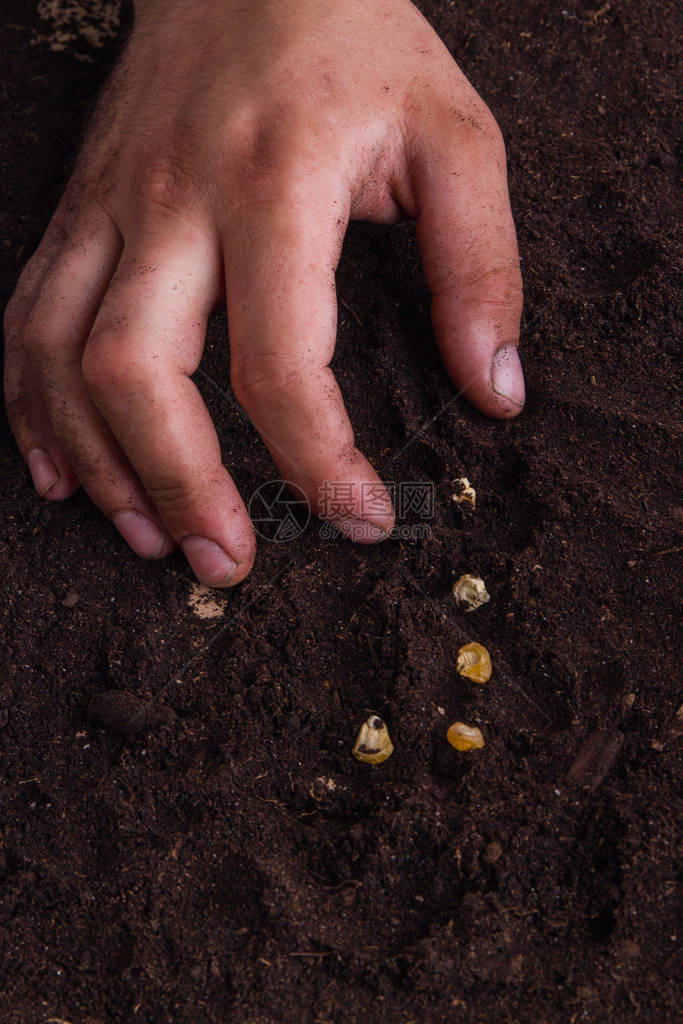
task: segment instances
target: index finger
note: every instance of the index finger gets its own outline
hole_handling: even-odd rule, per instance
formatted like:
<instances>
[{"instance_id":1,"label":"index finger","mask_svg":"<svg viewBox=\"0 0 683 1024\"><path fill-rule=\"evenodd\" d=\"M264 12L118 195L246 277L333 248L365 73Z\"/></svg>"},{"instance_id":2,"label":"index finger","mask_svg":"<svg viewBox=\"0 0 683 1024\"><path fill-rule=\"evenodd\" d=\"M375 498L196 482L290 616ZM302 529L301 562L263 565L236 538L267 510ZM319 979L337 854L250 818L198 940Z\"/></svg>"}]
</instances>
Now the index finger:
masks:
<instances>
[{"instance_id":1,"label":"index finger","mask_svg":"<svg viewBox=\"0 0 683 1024\"><path fill-rule=\"evenodd\" d=\"M337 382L329 365L334 350L337 312L334 275L347 214L341 198L335 205L335 188L314 180L306 198L286 192L275 197L241 206L225 232L224 245L233 391L267 445L283 477L302 489L317 516L334 521L345 535L364 543L381 540L394 524L390 499L374 468L356 446L352 429Z\"/></svg>"}]
</instances>

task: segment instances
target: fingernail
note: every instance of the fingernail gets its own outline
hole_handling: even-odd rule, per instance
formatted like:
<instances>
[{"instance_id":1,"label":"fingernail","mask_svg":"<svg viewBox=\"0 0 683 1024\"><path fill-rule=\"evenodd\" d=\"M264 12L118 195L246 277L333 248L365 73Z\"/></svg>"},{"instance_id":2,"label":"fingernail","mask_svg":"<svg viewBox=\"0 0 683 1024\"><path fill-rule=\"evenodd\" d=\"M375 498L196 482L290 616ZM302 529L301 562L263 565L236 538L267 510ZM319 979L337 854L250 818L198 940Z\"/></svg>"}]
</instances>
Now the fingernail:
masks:
<instances>
[{"instance_id":1,"label":"fingernail","mask_svg":"<svg viewBox=\"0 0 683 1024\"><path fill-rule=\"evenodd\" d=\"M228 585L237 567L237 563L225 553L219 545L209 539L197 536L185 537L181 544L182 549L192 568L199 580L209 586L219 587Z\"/></svg>"},{"instance_id":2,"label":"fingernail","mask_svg":"<svg viewBox=\"0 0 683 1024\"><path fill-rule=\"evenodd\" d=\"M60 479L60 475L51 459L43 449L36 447L28 451L27 460L34 486L39 496L44 497Z\"/></svg>"},{"instance_id":3,"label":"fingernail","mask_svg":"<svg viewBox=\"0 0 683 1024\"><path fill-rule=\"evenodd\" d=\"M167 535L155 524L141 513L130 510L122 510L112 515L112 521L124 539L136 554L143 558L152 559L160 557Z\"/></svg>"},{"instance_id":4,"label":"fingernail","mask_svg":"<svg viewBox=\"0 0 683 1024\"><path fill-rule=\"evenodd\" d=\"M375 523L351 517L348 517L343 519L334 521L334 525L337 527L344 537L354 542L367 543L377 543L386 539L389 535L387 531Z\"/></svg>"},{"instance_id":5,"label":"fingernail","mask_svg":"<svg viewBox=\"0 0 683 1024\"><path fill-rule=\"evenodd\" d=\"M523 373L516 346L508 345L496 351L491 363L491 381L493 389L498 395L512 403L518 408L522 408L525 400L525 387Z\"/></svg>"}]
</instances>

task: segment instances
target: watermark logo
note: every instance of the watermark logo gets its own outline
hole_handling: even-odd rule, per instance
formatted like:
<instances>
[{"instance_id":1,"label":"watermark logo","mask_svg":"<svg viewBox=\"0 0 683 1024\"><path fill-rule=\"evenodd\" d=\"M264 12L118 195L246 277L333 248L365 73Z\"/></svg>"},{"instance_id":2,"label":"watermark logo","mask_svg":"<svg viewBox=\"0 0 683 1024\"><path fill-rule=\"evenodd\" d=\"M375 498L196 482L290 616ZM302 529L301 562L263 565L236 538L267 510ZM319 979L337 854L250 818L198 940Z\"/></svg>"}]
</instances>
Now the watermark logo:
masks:
<instances>
[{"instance_id":1,"label":"watermark logo","mask_svg":"<svg viewBox=\"0 0 683 1024\"><path fill-rule=\"evenodd\" d=\"M435 510L435 487L432 481L378 482L326 481L319 487L317 514L322 520L318 533L323 540L332 540L340 536L359 541L394 539L412 542L431 539L432 533L429 521L433 519ZM253 494L248 509L256 534L263 539L283 543L296 539L308 527L311 517L310 505L304 492L294 483L283 480L273 480L260 486ZM395 512L395 522L391 531L386 532L372 521L386 513L388 494Z\"/></svg>"},{"instance_id":2,"label":"watermark logo","mask_svg":"<svg viewBox=\"0 0 683 1024\"><path fill-rule=\"evenodd\" d=\"M398 520L404 520L411 516L423 521L433 519L435 510L435 484L431 481L407 481L394 485L396 515Z\"/></svg>"},{"instance_id":3,"label":"watermark logo","mask_svg":"<svg viewBox=\"0 0 683 1024\"><path fill-rule=\"evenodd\" d=\"M421 540L431 540L433 536L431 526L427 523L423 522L415 524L395 523L390 531L384 531L379 526L361 524L355 525L347 523L342 527L333 522L323 522L320 527L319 534L322 540L333 540L343 537L348 540L359 542L390 540L401 540L409 542L415 542Z\"/></svg>"},{"instance_id":4,"label":"watermark logo","mask_svg":"<svg viewBox=\"0 0 683 1024\"><path fill-rule=\"evenodd\" d=\"M310 506L307 498L302 489L292 482L283 480L274 480L263 484L254 492L249 503L248 511L256 534L263 539L280 543L290 542L300 536L308 526L311 516Z\"/></svg>"}]
</instances>

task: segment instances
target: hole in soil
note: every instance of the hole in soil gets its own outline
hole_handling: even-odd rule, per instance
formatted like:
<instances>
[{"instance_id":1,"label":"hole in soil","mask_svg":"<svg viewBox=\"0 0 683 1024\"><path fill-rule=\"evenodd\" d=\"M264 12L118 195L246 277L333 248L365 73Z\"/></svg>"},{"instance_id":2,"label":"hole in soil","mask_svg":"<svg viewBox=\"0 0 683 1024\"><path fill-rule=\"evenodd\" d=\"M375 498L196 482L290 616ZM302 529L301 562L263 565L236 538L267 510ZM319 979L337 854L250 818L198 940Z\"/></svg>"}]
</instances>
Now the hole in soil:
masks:
<instances>
[{"instance_id":1,"label":"hole in soil","mask_svg":"<svg viewBox=\"0 0 683 1024\"><path fill-rule=\"evenodd\" d=\"M446 474L446 465L443 458L431 445L424 443L416 443L412 448L409 459L409 469L414 480L422 480L425 476L434 481L440 482Z\"/></svg>"},{"instance_id":2,"label":"hole in soil","mask_svg":"<svg viewBox=\"0 0 683 1024\"><path fill-rule=\"evenodd\" d=\"M598 912L597 916L592 917L589 921L588 926L588 932L593 939L601 942L607 940L613 932L616 926L616 921L615 908L611 905L604 905Z\"/></svg>"},{"instance_id":3,"label":"hole in soil","mask_svg":"<svg viewBox=\"0 0 683 1024\"><path fill-rule=\"evenodd\" d=\"M508 449L502 456L502 460L504 464L500 485L502 493L508 493L515 490L526 480L529 475L529 462L514 449Z\"/></svg>"}]
</instances>

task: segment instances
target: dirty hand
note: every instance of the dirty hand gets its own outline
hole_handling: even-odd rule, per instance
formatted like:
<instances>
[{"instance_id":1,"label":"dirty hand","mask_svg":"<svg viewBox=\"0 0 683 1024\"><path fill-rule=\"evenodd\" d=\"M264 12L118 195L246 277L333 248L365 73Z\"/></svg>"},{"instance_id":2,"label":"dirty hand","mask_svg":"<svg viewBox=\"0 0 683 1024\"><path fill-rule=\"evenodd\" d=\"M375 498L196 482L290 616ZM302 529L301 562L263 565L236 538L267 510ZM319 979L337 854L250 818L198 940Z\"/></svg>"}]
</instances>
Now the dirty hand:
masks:
<instances>
[{"instance_id":1,"label":"dirty hand","mask_svg":"<svg viewBox=\"0 0 683 1024\"><path fill-rule=\"evenodd\" d=\"M302 489L318 513L323 481L353 483L357 502L343 528L369 542L394 524L390 499L364 508L362 483L378 484L377 474L358 449L330 364L336 329L335 271L349 218L391 223L405 215L415 218L422 259L433 298L432 313L436 338L450 377L476 407L495 417L513 416L524 403L524 383L516 351L522 300L517 248L507 191L504 147L495 121L426 21L407 0L139 0L132 37L103 95L71 180L35 255L23 272L6 314L6 398L11 425L40 495L63 500L80 484L141 557L163 557L179 543L199 580L218 587L238 583L250 570L254 555L253 531L245 508L222 460L214 426L191 376L200 362L209 312L225 296L229 323L232 389L269 448L282 476Z\"/></svg>"}]
</instances>

